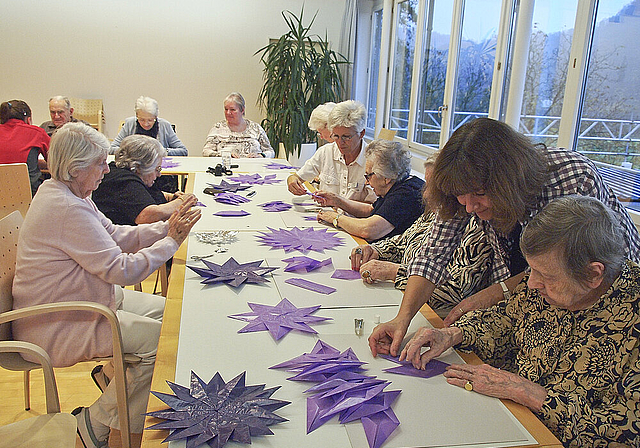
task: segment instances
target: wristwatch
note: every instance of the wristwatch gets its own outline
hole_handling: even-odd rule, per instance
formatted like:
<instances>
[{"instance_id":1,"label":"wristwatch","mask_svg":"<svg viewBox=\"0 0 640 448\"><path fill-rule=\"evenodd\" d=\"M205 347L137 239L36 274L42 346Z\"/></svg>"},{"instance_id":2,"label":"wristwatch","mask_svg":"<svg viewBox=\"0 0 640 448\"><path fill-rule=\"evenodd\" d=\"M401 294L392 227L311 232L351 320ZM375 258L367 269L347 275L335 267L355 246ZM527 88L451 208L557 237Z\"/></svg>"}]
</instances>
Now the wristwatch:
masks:
<instances>
[{"instance_id":1,"label":"wristwatch","mask_svg":"<svg viewBox=\"0 0 640 448\"><path fill-rule=\"evenodd\" d=\"M339 215L338 215L333 219L332 223L335 228L340 228L338 219L339 217Z\"/></svg>"},{"instance_id":2,"label":"wristwatch","mask_svg":"<svg viewBox=\"0 0 640 448\"><path fill-rule=\"evenodd\" d=\"M505 281L502 281L498 283L501 287L503 292L503 296L505 300L507 300L511 297L511 293L508 288L504 282Z\"/></svg>"}]
</instances>

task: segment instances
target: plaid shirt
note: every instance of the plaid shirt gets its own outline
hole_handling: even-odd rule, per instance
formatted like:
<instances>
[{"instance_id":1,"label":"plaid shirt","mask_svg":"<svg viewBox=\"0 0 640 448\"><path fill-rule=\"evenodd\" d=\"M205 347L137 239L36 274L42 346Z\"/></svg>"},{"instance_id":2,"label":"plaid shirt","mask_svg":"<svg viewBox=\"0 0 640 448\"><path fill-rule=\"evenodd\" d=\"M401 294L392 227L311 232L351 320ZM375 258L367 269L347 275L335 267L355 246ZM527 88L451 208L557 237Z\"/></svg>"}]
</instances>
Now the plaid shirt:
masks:
<instances>
[{"instance_id":1,"label":"plaid shirt","mask_svg":"<svg viewBox=\"0 0 640 448\"><path fill-rule=\"evenodd\" d=\"M521 222L522 228L551 201L560 197L577 194L596 198L611 208L619 218L624 231L627 257L636 262L640 262L640 236L630 217L611 189L606 184L593 163L581 154L560 149L547 149L547 155L550 171L550 177L538 198L537 204ZM471 215L463 218L455 218L447 221L437 220L434 224L429 238L409 266L408 275L418 275L426 278L437 285L446 280L448 273L446 268L453 253L458 245L465 226ZM495 230L488 221L482 221L485 234L493 249L494 256L490 278L493 283L512 277L509 268Z\"/></svg>"}]
</instances>

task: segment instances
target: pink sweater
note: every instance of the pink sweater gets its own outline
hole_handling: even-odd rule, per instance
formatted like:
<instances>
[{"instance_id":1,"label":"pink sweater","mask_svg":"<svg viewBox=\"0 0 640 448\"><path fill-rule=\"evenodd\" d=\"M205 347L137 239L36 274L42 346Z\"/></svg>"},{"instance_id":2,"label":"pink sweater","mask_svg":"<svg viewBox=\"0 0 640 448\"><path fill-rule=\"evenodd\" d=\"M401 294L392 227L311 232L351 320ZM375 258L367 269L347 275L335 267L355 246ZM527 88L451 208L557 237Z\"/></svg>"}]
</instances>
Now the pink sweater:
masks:
<instances>
[{"instance_id":1,"label":"pink sweater","mask_svg":"<svg viewBox=\"0 0 640 448\"><path fill-rule=\"evenodd\" d=\"M14 309L39 304L66 301L92 301L103 304L115 310L114 285L129 285L138 283L148 276L175 253L179 246L173 238L167 237L168 223L164 222L134 226L118 226L111 223L97 208L90 198L81 199L74 195L65 184L52 179L42 184L34 198L21 229L18 244L16 273L13 285ZM52 314L15 321L12 328L14 338L38 344L47 351L56 367L68 366L80 361L113 354L109 326L104 318L84 311Z\"/></svg>"}]
</instances>

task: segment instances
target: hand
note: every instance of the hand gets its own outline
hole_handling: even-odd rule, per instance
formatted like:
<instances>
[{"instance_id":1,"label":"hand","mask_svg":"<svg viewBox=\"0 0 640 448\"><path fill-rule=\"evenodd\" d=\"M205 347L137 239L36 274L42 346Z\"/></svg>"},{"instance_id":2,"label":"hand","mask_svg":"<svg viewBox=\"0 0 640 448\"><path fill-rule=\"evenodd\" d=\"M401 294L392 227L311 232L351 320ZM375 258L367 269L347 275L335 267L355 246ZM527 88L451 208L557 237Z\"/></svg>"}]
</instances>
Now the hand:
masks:
<instances>
[{"instance_id":1,"label":"hand","mask_svg":"<svg viewBox=\"0 0 640 448\"><path fill-rule=\"evenodd\" d=\"M168 221L169 223L169 227L167 235L172 238L180 245L184 242L190 231L195 224L201 217L201 209L191 207L195 204L195 196L186 200L182 204L176 211L174 211Z\"/></svg>"},{"instance_id":2,"label":"hand","mask_svg":"<svg viewBox=\"0 0 640 448\"><path fill-rule=\"evenodd\" d=\"M415 368L424 370L425 366L431 359L435 358L451 347L458 343L462 340L462 333L458 328L453 327L442 329L436 329L425 327L421 327L403 349L399 359L410 361ZM427 347L430 349L422 353L422 347Z\"/></svg>"},{"instance_id":3,"label":"hand","mask_svg":"<svg viewBox=\"0 0 640 448\"><path fill-rule=\"evenodd\" d=\"M369 245L360 245L353 249L352 249L350 257L352 270L360 271L360 266L364 263L368 262L369 260L378 259L379 255L375 249Z\"/></svg>"},{"instance_id":4,"label":"hand","mask_svg":"<svg viewBox=\"0 0 640 448\"><path fill-rule=\"evenodd\" d=\"M324 206L332 206L339 207L341 198L340 196L334 193L321 190L314 192L313 198L319 205Z\"/></svg>"},{"instance_id":5,"label":"hand","mask_svg":"<svg viewBox=\"0 0 640 448\"><path fill-rule=\"evenodd\" d=\"M181 191L179 190L175 192L174 192L170 200L171 201L173 201L182 197L185 194Z\"/></svg>"},{"instance_id":6,"label":"hand","mask_svg":"<svg viewBox=\"0 0 640 448\"><path fill-rule=\"evenodd\" d=\"M449 326L452 324L465 314L470 311L478 309L486 309L498 302L502 297L502 291L498 285L491 285L491 286L463 300L450 311L444 321L444 326ZM497 295L495 291L496 287L500 290Z\"/></svg>"},{"instance_id":7,"label":"hand","mask_svg":"<svg viewBox=\"0 0 640 448\"><path fill-rule=\"evenodd\" d=\"M231 155L232 158L240 158L240 156L239 155L232 152Z\"/></svg>"},{"instance_id":8,"label":"hand","mask_svg":"<svg viewBox=\"0 0 640 448\"><path fill-rule=\"evenodd\" d=\"M365 279L363 274L363 280L367 283L371 284L375 281L395 280L399 266L398 264L386 261L374 260L370 260L362 265L360 269L361 274L368 270L368 274Z\"/></svg>"},{"instance_id":9,"label":"hand","mask_svg":"<svg viewBox=\"0 0 640 448\"><path fill-rule=\"evenodd\" d=\"M338 216L338 213L332 210L320 210L317 215L317 218L318 222L325 222L331 224L332 224L334 219Z\"/></svg>"},{"instance_id":10,"label":"hand","mask_svg":"<svg viewBox=\"0 0 640 448\"><path fill-rule=\"evenodd\" d=\"M254 158L263 157L258 153L248 153L247 156L249 158Z\"/></svg>"},{"instance_id":11,"label":"hand","mask_svg":"<svg viewBox=\"0 0 640 448\"><path fill-rule=\"evenodd\" d=\"M287 182L288 190L293 194L299 196L305 195L307 191L303 184L303 180L296 174L292 174L287 178Z\"/></svg>"},{"instance_id":12,"label":"hand","mask_svg":"<svg viewBox=\"0 0 640 448\"><path fill-rule=\"evenodd\" d=\"M451 364L446 370L444 374L449 384L464 388L467 382L471 383L474 392L498 398L507 398L524 405L535 411L539 411L547 395L547 391L541 386L516 374L501 370L487 364L477 365L461 365Z\"/></svg>"},{"instance_id":13,"label":"hand","mask_svg":"<svg viewBox=\"0 0 640 448\"><path fill-rule=\"evenodd\" d=\"M393 356L397 356L402 341L407 331L410 321L407 322L397 317L390 321L380 324L376 326L368 339L370 350L375 358L378 354L390 354Z\"/></svg>"}]
</instances>

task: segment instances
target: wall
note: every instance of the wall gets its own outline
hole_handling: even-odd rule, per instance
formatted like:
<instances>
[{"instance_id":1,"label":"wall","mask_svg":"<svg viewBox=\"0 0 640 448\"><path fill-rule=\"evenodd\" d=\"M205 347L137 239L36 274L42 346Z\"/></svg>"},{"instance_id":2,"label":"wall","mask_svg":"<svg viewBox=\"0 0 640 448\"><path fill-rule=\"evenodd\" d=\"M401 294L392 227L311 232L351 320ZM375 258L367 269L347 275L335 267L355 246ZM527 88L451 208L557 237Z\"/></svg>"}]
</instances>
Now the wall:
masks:
<instances>
[{"instance_id":1,"label":"wall","mask_svg":"<svg viewBox=\"0 0 640 448\"><path fill-rule=\"evenodd\" d=\"M181 2L164 0L60 0L53 2L30 0L3 0L1 26L3 39L0 69L0 100L22 99L32 107L34 125L49 119L47 100L57 94L74 97L103 99L106 119L106 135L112 139L117 135L120 122L133 114L135 99L141 95L153 97L159 102L160 116L174 123L178 134L189 150L190 155L200 155L207 134L213 123L223 119L223 100L230 91L241 91L247 102L246 118L258 121L263 117L255 101L262 84L261 64L255 52L268 43L269 38L278 38L286 29L281 10L299 13L303 2L296 0L185 0ZM304 0L305 24L318 11L312 31L329 39L337 50L344 5L344 0Z\"/></svg>"}]
</instances>

